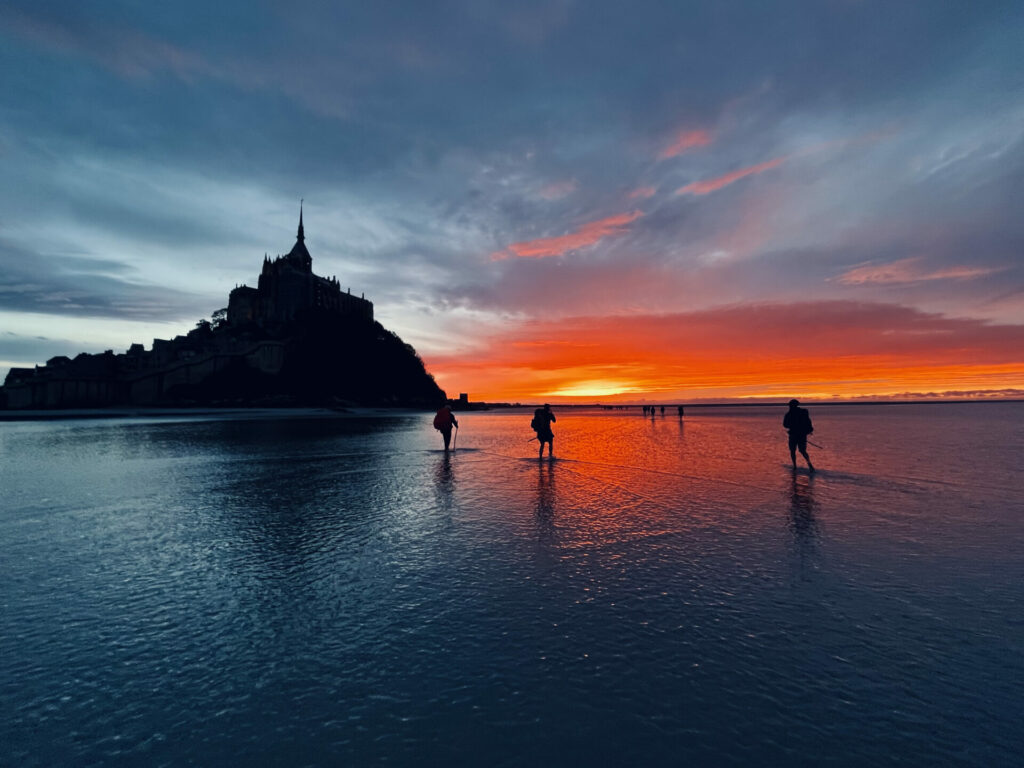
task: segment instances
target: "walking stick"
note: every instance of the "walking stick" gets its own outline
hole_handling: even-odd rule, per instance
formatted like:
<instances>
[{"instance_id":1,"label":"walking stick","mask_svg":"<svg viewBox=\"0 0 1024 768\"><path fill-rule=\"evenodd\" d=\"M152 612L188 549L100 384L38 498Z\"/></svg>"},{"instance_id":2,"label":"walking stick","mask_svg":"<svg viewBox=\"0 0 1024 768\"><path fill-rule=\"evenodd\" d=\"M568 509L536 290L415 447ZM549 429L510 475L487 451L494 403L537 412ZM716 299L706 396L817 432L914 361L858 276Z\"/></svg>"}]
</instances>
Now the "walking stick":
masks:
<instances>
[{"instance_id":1,"label":"walking stick","mask_svg":"<svg viewBox=\"0 0 1024 768\"><path fill-rule=\"evenodd\" d=\"M807 443L819 449L824 450L825 450L823 446L820 446L820 445L809 440L807 440Z\"/></svg>"}]
</instances>

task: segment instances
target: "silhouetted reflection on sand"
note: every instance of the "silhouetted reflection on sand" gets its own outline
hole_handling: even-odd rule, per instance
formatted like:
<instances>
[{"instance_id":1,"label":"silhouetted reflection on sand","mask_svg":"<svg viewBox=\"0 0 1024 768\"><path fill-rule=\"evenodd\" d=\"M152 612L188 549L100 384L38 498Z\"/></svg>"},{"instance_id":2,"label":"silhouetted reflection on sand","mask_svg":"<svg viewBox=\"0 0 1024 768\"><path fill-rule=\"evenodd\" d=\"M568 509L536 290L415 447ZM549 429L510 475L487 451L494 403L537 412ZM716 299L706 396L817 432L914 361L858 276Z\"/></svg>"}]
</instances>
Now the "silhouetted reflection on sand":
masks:
<instances>
[{"instance_id":1,"label":"silhouetted reflection on sand","mask_svg":"<svg viewBox=\"0 0 1024 768\"><path fill-rule=\"evenodd\" d=\"M548 460L538 460L538 478L536 512L537 528L543 537L550 537L554 532L554 524L556 508L555 473L555 463Z\"/></svg>"},{"instance_id":2,"label":"silhouetted reflection on sand","mask_svg":"<svg viewBox=\"0 0 1024 768\"><path fill-rule=\"evenodd\" d=\"M814 498L814 475L803 475L793 472L792 477L790 515L789 521L791 529L797 537L807 537L816 535L817 525L814 514L816 504Z\"/></svg>"},{"instance_id":3,"label":"silhouetted reflection on sand","mask_svg":"<svg viewBox=\"0 0 1024 768\"><path fill-rule=\"evenodd\" d=\"M814 496L815 474L803 474L793 471L792 476L788 524L794 538L794 544L802 575L813 564L812 558L816 549L817 538L819 534L818 525L815 515L816 504Z\"/></svg>"},{"instance_id":4,"label":"silhouetted reflection on sand","mask_svg":"<svg viewBox=\"0 0 1024 768\"><path fill-rule=\"evenodd\" d=\"M439 510L450 515L454 507L455 473L453 466L452 455L448 452L444 452L436 461L434 475L434 484Z\"/></svg>"}]
</instances>

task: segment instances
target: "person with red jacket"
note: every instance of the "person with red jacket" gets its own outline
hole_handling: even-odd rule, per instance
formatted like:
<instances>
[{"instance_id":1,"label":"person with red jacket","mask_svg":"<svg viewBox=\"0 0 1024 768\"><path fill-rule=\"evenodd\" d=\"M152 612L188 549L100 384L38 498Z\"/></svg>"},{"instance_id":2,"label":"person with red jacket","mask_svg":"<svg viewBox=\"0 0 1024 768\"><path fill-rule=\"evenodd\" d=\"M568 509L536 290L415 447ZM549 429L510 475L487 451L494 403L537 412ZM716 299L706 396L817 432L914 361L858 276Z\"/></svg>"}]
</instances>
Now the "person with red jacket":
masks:
<instances>
[{"instance_id":1,"label":"person with red jacket","mask_svg":"<svg viewBox=\"0 0 1024 768\"><path fill-rule=\"evenodd\" d=\"M433 424L434 428L441 432L444 440L444 450L448 452L452 434L453 425L457 429L458 423L453 413L450 405L445 403L438 411L434 418Z\"/></svg>"}]
</instances>

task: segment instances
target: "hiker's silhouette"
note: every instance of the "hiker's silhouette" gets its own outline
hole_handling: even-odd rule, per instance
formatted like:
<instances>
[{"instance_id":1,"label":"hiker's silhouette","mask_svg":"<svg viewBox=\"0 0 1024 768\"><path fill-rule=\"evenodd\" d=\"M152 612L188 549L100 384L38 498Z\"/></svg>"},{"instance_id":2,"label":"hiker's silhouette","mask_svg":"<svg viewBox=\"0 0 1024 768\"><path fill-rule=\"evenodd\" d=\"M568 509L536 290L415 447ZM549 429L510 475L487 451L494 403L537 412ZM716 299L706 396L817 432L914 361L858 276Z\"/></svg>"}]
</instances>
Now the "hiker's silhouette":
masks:
<instances>
[{"instance_id":1,"label":"hiker's silhouette","mask_svg":"<svg viewBox=\"0 0 1024 768\"><path fill-rule=\"evenodd\" d=\"M814 430L808 411L799 407L799 401L793 398L789 403L789 409L783 420L783 427L789 431L788 444L793 469L796 470L796 451L799 450L807 463L809 470L812 474L815 470L807 452L807 438Z\"/></svg>"}]
</instances>

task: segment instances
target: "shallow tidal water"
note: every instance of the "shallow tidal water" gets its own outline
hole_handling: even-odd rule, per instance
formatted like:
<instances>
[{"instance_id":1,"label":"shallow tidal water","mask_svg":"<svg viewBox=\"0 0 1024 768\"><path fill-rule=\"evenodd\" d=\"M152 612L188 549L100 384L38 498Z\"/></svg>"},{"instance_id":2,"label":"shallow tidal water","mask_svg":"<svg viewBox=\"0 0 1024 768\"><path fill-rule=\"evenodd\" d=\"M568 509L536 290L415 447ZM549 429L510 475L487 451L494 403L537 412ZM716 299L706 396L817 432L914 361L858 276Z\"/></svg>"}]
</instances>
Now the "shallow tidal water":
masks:
<instances>
[{"instance_id":1,"label":"shallow tidal water","mask_svg":"<svg viewBox=\"0 0 1024 768\"><path fill-rule=\"evenodd\" d=\"M1024 736L1024 403L812 407L815 474L790 471L781 408L688 408L684 423L670 410L652 420L634 411L556 410L555 461L538 461L526 410L461 413L455 453L444 455L428 414L356 417L313 414L0 422L0 765L966 765L1019 766Z\"/></svg>"}]
</instances>

